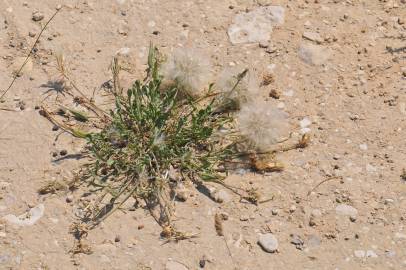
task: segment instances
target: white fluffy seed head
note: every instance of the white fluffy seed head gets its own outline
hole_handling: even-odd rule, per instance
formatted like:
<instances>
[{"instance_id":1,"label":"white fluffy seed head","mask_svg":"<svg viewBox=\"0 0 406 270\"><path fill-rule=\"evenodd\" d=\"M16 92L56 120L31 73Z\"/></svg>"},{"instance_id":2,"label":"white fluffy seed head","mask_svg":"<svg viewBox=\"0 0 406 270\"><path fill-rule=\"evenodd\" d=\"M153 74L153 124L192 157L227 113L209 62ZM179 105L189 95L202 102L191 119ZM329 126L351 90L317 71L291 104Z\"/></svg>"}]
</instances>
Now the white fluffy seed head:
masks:
<instances>
[{"instance_id":1,"label":"white fluffy seed head","mask_svg":"<svg viewBox=\"0 0 406 270\"><path fill-rule=\"evenodd\" d=\"M275 108L270 104L260 100L254 100L256 101L251 101L243 105L237 116L237 121L240 133L249 141L250 146L254 146L258 151L268 151L272 146L281 141L284 137L288 135L289 130L288 117L287 113L284 112Z\"/></svg>"},{"instance_id":2,"label":"white fluffy seed head","mask_svg":"<svg viewBox=\"0 0 406 270\"><path fill-rule=\"evenodd\" d=\"M238 81L238 75L244 70L236 67L230 67L224 69L217 80L215 86L216 90L222 93L222 97L231 101L235 104L237 110L241 107L241 105L257 98L259 94L259 88L257 79L253 72L249 71L243 79L236 85Z\"/></svg>"},{"instance_id":3,"label":"white fluffy seed head","mask_svg":"<svg viewBox=\"0 0 406 270\"><path fill-rule=\"evenodd\" d=\"M208 87L211 79L211 66L208 57L201 56L196 50L183 48L181 49L176 49L172 55L162 65L160 73L164 78L164 80L174 81L176 83L180 90L193 97L201 96Z\"/></svg>"}]
</instances>

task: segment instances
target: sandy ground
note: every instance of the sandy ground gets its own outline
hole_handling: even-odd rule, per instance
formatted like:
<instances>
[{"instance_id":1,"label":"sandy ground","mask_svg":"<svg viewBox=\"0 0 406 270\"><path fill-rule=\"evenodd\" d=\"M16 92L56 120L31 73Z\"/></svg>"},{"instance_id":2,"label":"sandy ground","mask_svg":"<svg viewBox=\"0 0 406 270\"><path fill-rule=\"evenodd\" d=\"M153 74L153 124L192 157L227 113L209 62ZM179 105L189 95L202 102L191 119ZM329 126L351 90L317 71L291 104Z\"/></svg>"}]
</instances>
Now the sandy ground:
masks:
<instances>
[{"instance_id":1,"label":"sandy ground","mask_svg":"<svg viewBox=\"0 0 406 270\"><path fill-rule=\"evenodd\" d=\"M406 166L406 4L404 0L274 0L206 0L202 1L144 0L65 0L63 8L42 37L32 65L17 81L0 107L12 108L16 111L0 111L0 217L10 214L19 215L40 204L45 205L44 215L32 226L17 226L0 219L0 269L200 269L199 261L205 261L204 269L406 269L406 182L399 177ZM256 206L244 203L233 197L229 202L217 204L191 187L192 196L185 202L176 204L176 222L180 230L199 234L197 238L166 244L159 238L160 228L149 215L141 210L124 213L116 213L87 237L94 253L72 257L69 252L74 242L69 230L81 194L74 192L72 204L65 201L68 194L38 195L37 190L47 180L70 180L80 161L68 158L57 162L51 153L65 149L70 154L78 153L83 143L67 134L52 130L52 124L39 115L35 107L45 99L54 100L58 93L48 84L57 78L52 52L63 52L70 64L74 80L90 95L95 90L96 99L100 95L99 86L111 77L108 68L113 55L122 48L130 48L127 59L134 71L133 78L144 70L148 45L152 40L165 54L178 47L193 47L201 49L210 56L217 72L230 64L255 68L258 76L272 71L276 82L260 89L265 99L274 88L282 96L274 102L290 114L291 128L298 131L300 120L309 119L312 138L310 147L281 154L277 157L288 166L284 172L263 175L251 173L229 176L227 184L257 187L265 198L274 196L273 200ZM43 23L52 15L59 3L55 0L40 1L0 0L0 90L4 89L9 83L19 57L26 55ZM236 14L252 10L264 4L280 5L285 8L285 23L273 29L270 44L231 44L227 35L227 30ZM321 64L311 65L299 58L299 47L317 43L328 55ZM266 253L257 243L259 235L271 231L279 242L278 253ZM216 235L213 218L216 212L227 213L229 218L224 223L225 238ZM303 37L304 32L319 33L319 40L311 41ZM36 23L31 19L34 11L40 11L46 18ZM323 183L308 196L308 192L319 183L332 176L340 177ZM352 211L350 216L339 211L343 208Z\"/></svg>"}]
</instances>

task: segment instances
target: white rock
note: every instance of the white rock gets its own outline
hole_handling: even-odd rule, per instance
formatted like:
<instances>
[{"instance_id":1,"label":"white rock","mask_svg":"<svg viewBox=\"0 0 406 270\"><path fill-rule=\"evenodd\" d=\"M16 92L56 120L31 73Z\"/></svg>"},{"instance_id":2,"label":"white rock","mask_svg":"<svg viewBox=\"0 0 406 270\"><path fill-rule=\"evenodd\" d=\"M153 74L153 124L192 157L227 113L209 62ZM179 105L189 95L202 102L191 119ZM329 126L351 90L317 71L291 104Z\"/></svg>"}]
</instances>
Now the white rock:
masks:
<instances>
[{"instance_id":1,"label":"white rock","mask_svg":"<svg viewBox=\"0 0 406 270\"><path fill-rule=\"evenodd\" d=\"M229 27L228 31L228 35L231 43L236 44L248 43L263 42L269 42L271 35L273 26L280 25L284 23L284 8L279 6L268 6L264 7L260 7L250 12L237 14L233 20L233 24Z\"/></svg>"},{"instance_id":2,"label":"white rock","mask_svg":"<svg viewBox=\"0 0 406 270\"><path fill-rule=\"evenodd\" d=\"M260 235L258 242L258 243L266 252L273 253L277 251L278 249L278 241L275 236L271 233L266 233L268 234L264 234Z\"/></svg>"},{"instance_id":3,"label":"white rock","mask_svg":"<svg viewBox=\"0 0 406 270\"><path fill-rule=\"evenodd\" d=\"M360 144L359 146L361 150L365 151L369 149L368 148L367 144L363 143L365 144Z\"/></svg>"},{"instance_id":4,"label":"white rock","mask_svg":"<svg viewBox=\"0 0 406 270\"><path fill-rule=\"evenodd\" d=\"M303 44L299 47L298 54L301 60L310 65L316 65L316 66L324 64L330 57L330 50L324 47L318 45L308 44Z\"/></svg>"},{"instance_id":5,"label":"white rock","mask_svg":"<svg viewBox=\"0 0 406 270\"><path fill-rule=\"evenodd\" d=\"M312 121L308 118L307 117L303 118L300 122L300 126L301 128L305 128L309 126L310 124L311 126Z\"/></svg>"},{"instance_id":6,"label":"white rock","mask_svg":"<svg viewBox=\"0 0 406 270\"><path fill-rule=\"evenodd\" d=\"M340 204L335 208L336 214L341 215L349 216L354 217L356 217L358 214L358 210L353 207L349 205L344 204Z\"/></svg>"},{"instance_id":7,"label":"white rock","mask_svg":"<svg viewBox=\"0 0 406 270\"><path fill-rule=\"evenodd\" d=\"M31 226L33 225L43 216L45 208L43 204L40 204L35 207L31 209L26 213L17 217L17 216L10 214L3 217L5 220L16 225L23 226Z\"/></svg>"},{"instance_id":8,"label":"white rock","mask_svg":"<svg viewBox=\"0 0 406 270\"><path fill-rule=\"evenodd\" d=\"M165 270L188 270L188 268L184 265L178 262L174 261L168 261L165 267Z\"/></svg>"}]
</instances>

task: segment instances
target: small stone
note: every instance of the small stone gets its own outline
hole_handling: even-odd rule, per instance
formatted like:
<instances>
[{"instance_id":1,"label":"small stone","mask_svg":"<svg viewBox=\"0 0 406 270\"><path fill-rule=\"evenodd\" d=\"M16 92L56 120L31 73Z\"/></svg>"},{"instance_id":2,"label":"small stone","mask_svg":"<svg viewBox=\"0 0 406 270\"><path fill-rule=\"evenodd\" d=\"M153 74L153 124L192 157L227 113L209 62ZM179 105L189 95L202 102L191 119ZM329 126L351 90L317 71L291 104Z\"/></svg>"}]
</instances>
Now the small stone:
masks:
<instances>
[{"instance_id":1,"label":"small stone","mask_svg":"<svg viewBox=\"0 0 406 270\"><path fill-rule=\"evenodd\" d=\"M364 250L355 250L354 252L354 256L358 258L364 258L366 254Z\"/></svg>"},{"instance_id":2,"label":"small stone","mask_svg":"<svg viewBox=\"0 0 406 270\"><path fill-rule=\"evenodd\" d=\"M240 221L248 221L249 219L249 217L245 215L243 215L240 217Z\"/></svg>"},{"instance_id":3,"label":"small stone","mask_svg":"<svg viewBox=\"0 0 406 270\"><path fill-rule=\"evenodd\" d=\"M385 250L385 256L390 257L388 258L392 258L396 256L396 252L391 250L387 250L386 252Z\"/></svg>"},{"instance_id":4,"label":"small stone","mask_svg":"<svg viewBox=\"0 0 406 270\"><path fill-rule=\"evenodd\" d=\"M358 210L353 207L349 205L344 204L340 204L335 208L336 214L341 215L343 215L352 217L356 217L358 214Z\"/></svg>"},{"instance_id":5,"label":"small stone","mask_svg":"<svg viewBox=\"0 0 406 270\"><path fill-rule=\"evenodd\" d=\"M377 170L377 168L370 164L367 164L366 167L366 171L369 173L375 173Z\"/></svg>"},{"instance_id":6,"label":"small stone","mask_svg":"<svg viewBox=\"0 0 406 270\"><path fill-rule=\"evenodd\" d=\"M292 213L296 211L296 206L294 205L292 205L289 210L290 213Z\"/></svg>"},{"instance_id":7,"label":"small stone","mask_svg":"<svg viewBox=\"0 0 406 270\"><path fill-rule=\"evenodd\" d=\"M275 216L278 215L279 212L278 209L272 209L271 213L273 213L271 214Z\"/></svg>"},{"instance_id":8,"label":"small stone","mask_svg":"<svg viewBox=\"0 0 406 270\"><path fill-rule=\"evenodd\" d=\"M200 268L204 268L206 263L206 261L203 257L203 259L200 259L199 262L199 266Z\"/></svg>"},{"instance_id":9,"label":"small stone","mask_svg":"<svg viewBox=\"0 0 406 270\"><path fill-rule=\"evenodd\" d=\"M365 151L369 149L368 148L367 144L363 143L365 144L360 144L359 146L361 150Z\"/></svg>"},{"instance_id":10,"label":"small stone","mask_svg":"<svg viewBox=\"0 0 406 270\"><path fill-rule=\"evenodd\" d=\"M292 240L291 238L291 243L296 246L297 249L302 250L303 250L304 245L304 241L301 239L299 235L293 234L291 236Z\"/></svg>"},{"instance_id":11,"label":"small stone","mask_svg":"<svg viewBox=\"0 0 406 270\"><path fill-rule=\"evenodd\" d=\"M313 32L304 32L302 36L304 37L302 38L308 39L308 40L316 42L316 43L320 44L324 41L323 40L319 33Z\"/></svg>"},{"instance_id":12,"label":"small stone","mask_svg":"<svg viewBox=\"0 0 406 270\"><path fill-rule=\"evenodd\" d=\"M36 22L40 21L44 19L44 15L40 12L38 11L34 11L36 12L33 12L32 16L32 20Z\"/></svg>"},{"instance_id":13,"label":"small stone","mask_svg":"<svg viewBox=\"0 0 406 270\"><path fill-rule=\"evenodd\" d=\"M166 263L165 270L188 270L188 268L184 265L178 262L174 261L169 261Z\"/></svg>"},{"instance_id":14,"label":"small stone","mask_svg":"<svg viewBox=\"0 0 406 270\"><path fill-rule=\"evenodd\" d=\"M122 21L119 22L118 29L118 33L122 35L127 36L129 32L129 30L130 30L127 22L122 20Z\"/></svg>"},{"instance_id":15,"label":"small stone","mask_svg":"<svg viewBox=\"0 0 406 270\"><path fill-rule=\"evenodd\" d=\"M372 250L367 250L366 253L366 257L369 258L376 258L379 256Z\"/></svg>"},{"instance_id":16,"label":"small stone","mask_svg":"<svg viewBox=\"0 0 406 270\"><path fill-rule=\"evenodd\" d=\"M308 118L307 117L303 118L300 122L300 126L301 128L305 128L311 125L312 121Z\"/></svg>"},{"instance_id":17,"label":"small stone","mask_svg":"<svg viewBox=\"0 0 406 270\"><path fill-rule=\"evenodd\" d=\"M29 37L33 37L32 38L36 36L36 33L34 32L29 31L31 32L28 33Z\"/></svg>"},{"instance_id":18,"label":"small stone","mask_svg":"<svg viewBox=\"0 0 406 270\"><path fill-rule=\"evenodd\" d=\"M298 54L300 59L304 62L310 65L315 65L317 66L325 64L330 57L330 52L328 49L318 45L308 44L303 44L299 47Z\"/></svg>"},{"instance_id":19,"label":"small stone","mask_svg":"<svg viewBox=\"0 0 406 270\"><path fill-rule=\"evenodd\" d=\"M260 235L258 242L258 244L262 247L264 251L271 253L273 253L277 252L278 248L278 241L275 236L271 233L266 233L268 234L264 234Z\"/></svg>"},{"instance_id":20,"label":"small stone","mask_svg":"<svg viewBox=\"0 0 406 270\"><path fill-rule=\"evenodd\" d=\"M395 240L399 241L402 240L406 240L406 234L405 234L398 232L394 235Z\"/></svg>"},{"instance_id":21,"label":"small stone","mask_svg":"<svg viewBox=\"0 0 406 270\"><path fill-rule=\"evenodd\" d=\"M68 153L67 150L63 149L64 150L61 150L59 154L62 156L68 155L66 154Z\"/></svg>"},{"instance_id":22,"label":"small stone","mask_svg":"<svg viewBox=\"0 0 406 270\"><path fill-rule=\"evenodd\" d=\"M116 243L121 241L121 239L119 235L116 235L114 241L115 243L116 241Z\"/></svg>"},{"instance_id":23,"label":"small stone","mask_svg":"<svg viewBox=\"0 0 406 270\"><path fill-rule=\"evenodd\" d=\"M31 226L35 224L43 215L45 210L44 204L40 204L35 207L31 208L28 212L17 217L17 216L10 214L3 217L3 219L4 219L10 223L21 226Z\"/></svg>"},{"instance_id":24,"label":"small stone","mask_svg":"<svg viewBox=\"0 0 406 270\"><path fill-rule=\"evenodd\" d=\"M62 7L61 3L60 5L59 3L55 8L56 10L60 10Z\"/></svg>"},{"instance_id":25,"label":"small stone","mask_svg":"<svg viewBox=\"0 0 406 270\"><path fill-rule=\"evenodd\" d=\"M394 202L394 200L389 198L387 198L386 200L385 198L384 204L387 205L395 203Z\"/></svg>"},{"instance_id":26,"label":"small stone","mask_svg":"<svg viewBox=\"0 0 406 270\"><path fill-rule=\"evenodd\" d=\"M189 195L188 191L184 186L183 184L178 184L178 185L175 190L174 189L176 199L180 201L184 202L188 199Z\"/></svg>"},{"instance_id":27,"label":"small stone","mask_svg":"<svg viewBox=\"0 0 406 270\"><path fill-rule=\"evenodd\" d=\"M231 195L226 191L225 190L221 190L217 191L218 190L214 189L210 192L210 194L213 200L219 203L226 203L231 201L232 199Z\"/></svg>"},{"instance_id":28,"label":"small stone","mask_svg":"<svg viewBox=\"0 0 406 270\"><path fill-rule=\"evenodd\" d=\"M73 198L74 199L72 195L68 195L66 198L66 202L69 203L73 202Z\"/></svg>"}]
</instances>

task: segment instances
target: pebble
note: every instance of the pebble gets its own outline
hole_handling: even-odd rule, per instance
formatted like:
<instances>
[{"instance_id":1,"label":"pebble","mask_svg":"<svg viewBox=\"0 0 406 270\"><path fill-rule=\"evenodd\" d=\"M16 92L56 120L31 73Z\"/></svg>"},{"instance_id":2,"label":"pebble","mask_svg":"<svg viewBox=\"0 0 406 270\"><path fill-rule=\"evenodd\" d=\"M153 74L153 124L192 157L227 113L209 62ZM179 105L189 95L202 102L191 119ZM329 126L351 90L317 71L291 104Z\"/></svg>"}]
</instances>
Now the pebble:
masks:
<instances>
[{"instance_id":1,"label":"pebble","mask_svg":"<svg viewBox=\"0 0 406 270\"><path fill-rule=\"evenodd\" d=\"M366 253L366 257L369 258L376 258L379 256L372 250L367 250Z\"/></svg>"},{"instance_id":2,"label":"pebble","mask_svg":"<svg viewBox=\"0 0 406 270\"><path fill-rule=\"evenodd\" d=\"M358 210L353 207L349 205L344 204L340 204L335 208L336 214L341 215L342 215L353 217L357 218L356 217L358 214Z\"/></svg>"},{"instance_id":3,"label":"pebble","mask_svg":"<svg viewBox=\"0 0 406 270\"><path fill-rule=\"evenodd\" d=\"M369 149L368 148L367 144L363 143L365 144L360 144L359 146L361 150L365 151Z\"/></svg>"},{"instance_id":4,"label":"pebble","mask_svg":"<svg viewBox=\"0 0 406 270\"><path fill-rule=\"evenodd\" d=\"M293 234L291 236L291 239L292 237L291 242L294 246L295 245L296 248L300 250L303 250L304 246L304 242L300 237L299 235Z\"/></svg>"},{"instance_id":5,"label":"pebble","mask_svg":"<svg viewBox=\"0 0 406 270\"><path fill-rule=\"evenodd\" d=\"M115 242L120 242L121 241L121 237L118 235L116 235L114 241Z\"/></svg>"},{"instance_id":6,"label":"pebble","mask_svg":"<svg viewBox=\"0 0 406 270\"><path fill-rule=\"evenodd\" d=\"M398 232L394 235L395 240L399 241L400 240L406 240L406 234L405 234Z\"/></svg>"},{"instance_id":7,"label":"pebble","mask_svg":"<svg viewBox=\"0 0 406 270\"><path fill-rule=\"evenodd\" d=\"M224 190L217 190L217 189L213 187L209 187L209 194L211 198L215 201L219 203L226 203L231 201L232 200L232 196L226 191Z\"/></svg>"},{"instance_id":8,"label":"pebble","mask_svg":"<svg viewBox=\"0 0 406 270\"><path fill-rule=\"evenodd\" d=\"M66 198L66 202L69 203L73 202L74 199L72 195L68 195Z\"/></svg>"},{"instance_id":9,"label":"pebble","mask_svg":"<svg viewBox=\"0 0 406 270\"><path fill-rule=\"evenodd\" d=\"M304 32L302 36L302 37L311 41L313 41L319 44L321 44L323 42L323 38L318 33L314 32Z\"/></svg>"},{"instance_id":10,"label":"pebble","mask_svg":"<svg viewBox=\"0 0 406 270\"><path fill-rule=\"evenodd\" d=\"M396 252L391 250L387 250L386 252L385 250L385 255L390 258L392 258L396 256Z\"/></svg>"},{"instance_id":11,"label":"pebble","mask_svg":"<svg viewBox=\"0 0 406 270\"><path fill-rule=\"evenodd\" d=\"M299 58L304 62L310 65L314 65L318 66L326 63L327 61L330 57L330 52L328 49L318 45L310 44L305 44L307 43L300 45L298 52Z\"/></svg>"},{"instance_id":12,"label":"pebble","mask_svg":"<svg viewBox=\"0 0 406 270\"><path fill-rule=\"evenodd\" d=\"M264 234L260 235L258 242L258 243L266 252L273 253L277 252L278 248L278 241L276 237L271 233L266 233L268 234Z\"/></svg>"},{"instance_id":13,"label":"pebble","mask_svg":"<svg viewBox=\"0 0 406 270\"><path fill-rule=\"evenodd\" d=\"M166 263L165 270L188 270L188 268L184 265L178 262L174 261L169 261Z\"/></svg>"},{"instance_id":14,"label":"pebble","mask_svg":"<svg viewBox=\"0 0 406 270\"><path fill-rule=\"evenodd\" d=\"M358 258L364 258L366 253L365 252L364 250L355 250L354 252L354 256Z\"/></svg>"},{"instance_id":15,"label":"pebble","mask_svg":"<svg viewBox=\"0 0 406 270\"><path fill-rule=\"evenodd\" d=\"M118 33L122 35L127 36L129 32L129 30L130 30L127 22L123 20L122 19L119 23L118 28Z\"/></svg>"},{"instance_id":16,"label":"pebble","mask_svg":"<svg viewBox=\"0 0 406 270\"><path fill-rule=\"evenodd\" d=\"M284 17L285 9L280 6L266 6L264 7L260 7L248 12L241 13L236 15L233 21L233 24L229 27L228 32L229 39L232 44L253 43L259 42L264 43L268 42L270 39L273 27L273 26L280 25L284 23Z\"/></svg>"},{"instance_id":17,"label":"pebble","mask_svg":"<svg viewBox=\"0 0 406 270\"><path fill-rule=\"evenodd\" d=\"M31 226L35 224L43 215L45 210L44 204L40 204L35 207L31 208L28 212L19 216L18 217L12 214L7 215L2 218L4 219L10 223L21 226Z\"/></svg>"},{"instance_id":18,"label":"pebble","mask_svg":"<svg viewBox=\"0 0 406 270\"><path fill-rule=\"evenodd\" d=\"M44 19L44 15L40 12L38 11L34 11L36 12L33 12L32 16L32 20L36 22L40 21Z\"/></svg>"},{"instance_id":19,"label":"pebble","mask_svg":"<svg viewBox=\"0 0 406 270\"><path fill-rule=\"evenodd\" d=\"M248 221L249 219L250 218L246 215L242 215L240 218L240 221Z\"/></svg>"}]
</instances>

